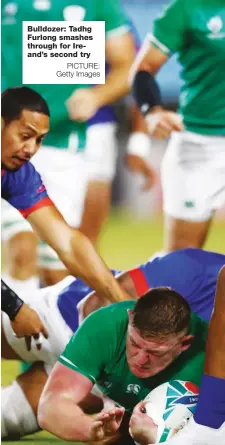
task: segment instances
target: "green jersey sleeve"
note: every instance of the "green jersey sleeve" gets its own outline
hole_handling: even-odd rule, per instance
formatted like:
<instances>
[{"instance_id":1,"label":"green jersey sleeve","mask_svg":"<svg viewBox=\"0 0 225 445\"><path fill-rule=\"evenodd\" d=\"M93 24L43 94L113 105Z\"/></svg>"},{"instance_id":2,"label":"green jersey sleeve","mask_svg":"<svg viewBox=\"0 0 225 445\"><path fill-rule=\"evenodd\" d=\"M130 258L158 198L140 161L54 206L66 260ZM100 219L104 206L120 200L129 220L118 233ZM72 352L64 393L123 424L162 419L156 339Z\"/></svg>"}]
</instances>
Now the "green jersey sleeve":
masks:
<instances>
[{"instance_id":1,"label":"green jersey sleeve","mask_svg":"<svg viewBox=\"0 0 225 445\"><path fill-rule=\"evenodd\" d=\"M178 52L187 44L188 33L187 32L187 25L188 17L187 10L185 6L185 0L173 0L164 10L161 16L154 21L153 29L153 33L151 37L151 43L158 48L163 52L167 54Z\"/></svg>"},{"instance_id":2,"label":"green jersey sleeve","mask_svg":"<svg viewBox=\"0 0 225 445\"><path fill-rule=\"evenodd\" d=\"M122 6L120 0L103 0L99 3L101 3L101 9L99 12L99 20L105 21L105 25L106 39L116 35L120 35L124 34L128 32L130 28L128 19Z\"/></svg>"},{"instance_id":3,"label":"green jersey sleeve","mask_svg":"<svg viewBox=\"0 0 225 445\"><path fill-rule=\"evenodd\" d=\"M107 314L103 308L90 315L85 320L70 340L64 351L59 358L59 361L68 367L82 374L92 381L93 385L100 378L102 373L107 365L113 358L115 349L115 336L112 336L111 324L107 318Z\"/></svg>"}]
</instances>

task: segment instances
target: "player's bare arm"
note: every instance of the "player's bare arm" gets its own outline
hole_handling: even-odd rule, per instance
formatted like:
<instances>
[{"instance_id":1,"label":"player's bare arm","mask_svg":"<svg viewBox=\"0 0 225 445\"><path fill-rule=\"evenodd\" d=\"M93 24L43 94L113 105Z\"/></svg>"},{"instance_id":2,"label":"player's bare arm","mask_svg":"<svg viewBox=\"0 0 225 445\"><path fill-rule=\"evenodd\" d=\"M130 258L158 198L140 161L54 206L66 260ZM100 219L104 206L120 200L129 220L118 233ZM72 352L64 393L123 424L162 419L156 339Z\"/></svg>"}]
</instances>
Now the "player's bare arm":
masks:
<instances>
[{"instance_id":1,"label":"player's bare arm","mask_svg":"<svg viewBox=\"0 0 225 445\"><path fill-rule=\"evenodd\" d=\"M165 54L160 50L152 45L147 37L137 56L130 73L130 77L133 87L134 96L141 110L145 114L149 133L153 137L159 139L165 139L170 135L172 131L181 131L183 128L182 122L180 116L176 113L163 109L161 101L159 88L154 77L162 66L168 59L168 55Z\"/></svg>"},{"instance_id":2,"label":"player's bare arm","mask_svg":"<svg viewBox=\"0 0 225 445\"><path fill-rule=\"evenodd\" d=\"M78 303L77 307L79 314L79 324L91 313L109 304L109 300L103 298L96 292L92 292L79 303ZM130 297L130 299L137 299L138 295L134 284L128 272L123 273L123 274L116 278L121 287Z\"/></svg>"},{"instance_id":3,"label":"player's bare arm","mask_svg":"<svg viewBox=\"0 0 225 445\"><path fill-rule=\"evenodd\" d=\"M55 206L44 207L30 214L28 218L29 221L38 235L52 247L58 254L60 258L75 277L80 277L98 292L100 296L112 302L121 301L127 299L131 299L129 295L121 289L119 285L109 270L95 250L92 244L85 235L82 234L79 230L73 229L67 224Z\"/></svg>"},{"instance_id":4,"label":"player's bare arm","mask_svg":"<svg viewBox=\"0 0 225 445\"><path fill-rule=\"evenodd\" d=\"M72 120L85 121L90 119L101 106L112 103L124 96L129 91L128 78L128 73L131 65L134 59L134 44L132 35L127 33L119 36L114 36L106 40L106 59L110 67L110 71L106 79L106 83L104 85L100 85L93 88L79 89L71 96L67 103L68 109Z\"/></svg>"},{"instance_id":5,"label":"player's bare arm","mask_svg":"<svg viewBox=\"0 0 225 445\"><path fill-rule=\"evenodd\" d=\"M116 408L105 411L93 418L83 412L79 405L90 392L93 385L89 379L81 374L67 367L60 363L57 363L54 368L41 396L38 412L38 421L40 426L63 440L72 441L82 441L86 442L105 439L104 438L115 433L119 427L123 417L124 409Z\"/></svg>"}]
</instances>

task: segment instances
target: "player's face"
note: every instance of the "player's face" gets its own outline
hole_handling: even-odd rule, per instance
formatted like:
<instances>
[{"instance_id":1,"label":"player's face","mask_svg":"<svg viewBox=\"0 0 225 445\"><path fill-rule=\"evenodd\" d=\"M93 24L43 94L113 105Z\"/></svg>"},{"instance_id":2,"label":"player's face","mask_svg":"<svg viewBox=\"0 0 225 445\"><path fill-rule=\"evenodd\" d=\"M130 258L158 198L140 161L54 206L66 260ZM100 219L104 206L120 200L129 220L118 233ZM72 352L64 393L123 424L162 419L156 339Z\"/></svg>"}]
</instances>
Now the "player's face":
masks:
<instances>
[{"instance_id":1,"label":"player's face","mask_svg":"<svg viewBox=\"0 0 225 445\"><path fill-rule=\"evenodd\" d=\"M126 349L127 360L131 372L138 377L143 378L148 378L158 373L167 367L184 349L183 342L185 336L170 335L163 337L153 337L143 338L138 330L134 328L131 321L128 326Z\"/></svg>"},{"instance_id":2,"label":"player's face","mask_svg":"<svg viewBox=\"0 0 225 445\"><path fill-rule=\"evenodd\" d=\"M30 160L32 156L36 153L40 146L44 137L49 129L49 117L41 113L31 111L27 110L23 110L19 118L10 122L9 124L2 123L1 141L2 147L2 167L8 170L13 171L17 170L25 163Z\"/></svg>"}]
</instances>

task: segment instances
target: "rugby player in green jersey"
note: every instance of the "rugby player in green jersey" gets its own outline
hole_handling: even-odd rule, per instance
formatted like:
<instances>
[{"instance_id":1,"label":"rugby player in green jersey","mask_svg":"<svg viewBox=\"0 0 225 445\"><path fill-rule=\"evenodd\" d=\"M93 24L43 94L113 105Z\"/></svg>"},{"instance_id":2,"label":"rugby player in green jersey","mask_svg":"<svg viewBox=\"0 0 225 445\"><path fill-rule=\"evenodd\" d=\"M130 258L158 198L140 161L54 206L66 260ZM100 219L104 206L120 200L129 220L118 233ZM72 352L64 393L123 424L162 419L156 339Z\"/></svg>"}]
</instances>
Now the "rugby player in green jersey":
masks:
<instances>
[{"instance_id":1,"label":"rugby player in green jersey","mask_svg":"<svg viewBox=\"0 0 225 445\"><path fill-rule=\"evenodd\" d=\"M136 100L146 117L150 135L158 139L166 139L170 136L168 147L162 165L162 182L164 202L165 224L165 250L170 251L187 247L202 247L206 238L214 212L224 202L225 196L225 70L225 5L223 0L173 0L154 23L152 35L147 36L134 65L134 71L139 70L134 79L133 89ZM181 75L182 82L178 114L164 109L162 105L159 88L154 78L159 69L175 52L181 65Z\"/></svg>"},{"instance_id":2,"label":"rugby player in green jersey","mask_svg":"<svg viewBox=\"0 0 225 445\"><path fill-rule=\"evenodd\" d=\"M189 306L178 293L168 288L157 288L149 291L135 303L131 301L109 306L96 311L86 319L72 338L54 368L50 376L40 400L38 418L40 426L65 440L74 441L89 441L106 439L117 433L124 417L124 422L131 414L134 407L148 394L150 390L171 379L189 380L199 386L203 370L205 343L207 332L207 324L190 312ZM87 402L94 384L108 397L118 405L100 413L94 419L85 414L81 407Z\"/></svg>"},{"instance_id":3,"label":"rugby player in green jersey","mask_svg":"<svg viewBox=\"0 0 225 445\"><path fill-rule=\"evenodd\" d=\"M225 62L225 6L223 0L207 0L203 1L185 0L174 0L166 9L160 18L155 21L152 35L147 37L143 47L138 56L132 74L133 78L133 90L135 98L147 120L150 134L159 139L165 139L171 135L168 148L163 161L162 170L162 180L164 199L165 225L165 250L170 251L186 247L203 247L214 212L224 201L225 182L225 80L224 76ZM181 442L187 444L204 444L219 443L218 434L224 434L223 427L225 419L225 364L223 360L225 345L221 338L224 339L225 323L225 300L222 285L215 301L215 309L210 325L208 343L207 362L200 392L200 399L194 419L187 429L171 441L171 445ZM181 89L179 114L163 109L160 95L160 91L154 76L172 53L177 53L182 68L181 73L183 84ZM223 268L221 279L225 280Z\"/></svg>"}]
</instances>

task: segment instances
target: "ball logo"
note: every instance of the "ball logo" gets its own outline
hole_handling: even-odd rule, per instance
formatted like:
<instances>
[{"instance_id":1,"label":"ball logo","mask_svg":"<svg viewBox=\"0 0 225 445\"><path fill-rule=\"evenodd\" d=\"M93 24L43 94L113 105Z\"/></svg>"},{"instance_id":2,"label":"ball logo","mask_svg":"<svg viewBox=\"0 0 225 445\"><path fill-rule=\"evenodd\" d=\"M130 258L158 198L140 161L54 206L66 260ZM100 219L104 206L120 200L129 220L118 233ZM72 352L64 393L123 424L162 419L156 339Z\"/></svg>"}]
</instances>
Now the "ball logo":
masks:
<instances>
[{"instance_id":1,"label":"ball logo","mask_svg":"<svg viewBox=\"0 0 225 445\"><path fill-rule=\"evenodd\" d=\"M170 382L167 389L166 398L166 406L165 411L163 417L165 421L169 416L173 410L175 405L179 404L186 405L191 412L194 413L198 399L199 390L196 385L190 382L176 381Z\"/></svg>"}]
</instances>

